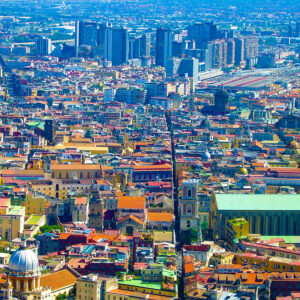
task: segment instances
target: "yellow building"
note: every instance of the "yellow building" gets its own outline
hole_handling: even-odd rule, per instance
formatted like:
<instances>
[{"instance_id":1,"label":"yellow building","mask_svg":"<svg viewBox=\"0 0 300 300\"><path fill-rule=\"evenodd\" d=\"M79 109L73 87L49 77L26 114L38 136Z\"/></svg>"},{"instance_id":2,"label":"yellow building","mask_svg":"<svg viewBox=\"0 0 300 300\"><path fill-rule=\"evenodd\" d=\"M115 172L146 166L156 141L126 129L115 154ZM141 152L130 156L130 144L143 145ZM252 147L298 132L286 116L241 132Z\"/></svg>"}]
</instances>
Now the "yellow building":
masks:
<instances>
[{"instance_id":1,"label":"yellow building","mask_svg":"<svg viewBox=\"0 0 300 300\"><path fill-rule=\"evenodd\" d=\"M87 139L81 138L76 140L73 138L74 142L67 136L64 134L69 134L69 132L60 132L59 136L63 139L62 143L59 143L54 146L45 146L44 149L49 150L63 150L69 148L75 149L79 151L84 152L84 151L89 152L92 154L106 154L110 151L108 150L114 148L118 145L118 150L122 144L112 143L105 144L101 143L95 143L87 142Z\"/></svg>"},{"instance_id":2,"label":"yellow building","mask_svg":"<svg viewBox=\"0 0 300 300\"><path fill-rule=\"evenodd\" d=\"M153 300L170 300L175 298L172 296L164 296L151 294L137 291L128 291L119 289L115 289L106 293L105 300L142 300L146 299Z\"/></svg>"},{"instance_id":3,"label":"yellow building","mask_svg":"<svg viewBox=\"0 0 300 300\"><path fill-rule=\"evenodd\" d=\"M0 214L0 236L2 240L10 241L16 238L20 238L23 232L24 228L24 226L25 208L20 206L12 206L9 198L2 198L1 200L0 207L1 205Z\"/></svg>"},{"instance_id":4,"label":"yellow building","mask_svg":"<svg viewBox=\"0 0 300 300\"><path fill-rule=\"evenodd\" d=\"M143 282L142 280L134 279L136 280L131 280L119 281L119 289L132 292L139 292L147 294L148 294L171 297L177 297L177 294L176 285L175 285L173 290L169 289L165 289L163 288L161 283L159 282ZM109 297L105 299L109 300Z\"/></svg>"},{"instance_id":5,"label":"yellow building","mask_svg":"<svg viewBox=\"0 0 300 300\"><path fill-rule=\"evenodd\" d=\"M251 253L236 253L235 256L235 263L237 264L244 265L248 265L264 271L271 272L300 272L300 266L298 260L295 260L281 257L265 256L258 255Z\"/></svg>"},{"instance_id":6,"label":"yellow building","mask_svg":"<svg viewBox=\"0 0 300 300\"><path fill-rule=\"evenodd\" d=\"M35 214L41 215L45 215L46 200L45 197L35 195L30 192L28 192L25 199L25 212L26 216L29 216Z\"/></svg>"},{"instance_id":7,"label":"yellow building","mask_svg":"<svg viewBox=\"0 0 300 300\"><path fill-rule=\"evenodd\" d=\"M226 136L219 136L217 142L217 144L221 146L223 150L224 149L225 151L225 149L227 150L231 149L231 143Z\"/></svg>"},{"instance_id":8,"label":"yellow building","mask_svg":"<svg viewBox=\"0 0 300 300\"><path fill-rule=\"evenodd\" d=\"M55 179L72 179L76 180L85 179L96 179L101 177L101 165L87 164L76 163L72 164L56 164L56 163L51 166L52 178Z\"/></svg>"},{"instance_id":9,"label":"yellow building","mask_svg":"<svg viewBox=\"0 0 300 300\"><path fill-rule=\"evenodd\" d=\"M31 184L33 190L51 197L58 198L62 200L66 200L70 191L72 191L76 190L78 194L78 196L85 195L88 193L91 187L92 183L92 181L81 182L80 180L71 180L67 181L61 180L40 180L38 181L32 181Z\"/></svg>"},{"instance_id":10,"label":"yellow building","mask_svg":"<svg viewBox=\"0 0 300 300\"><path fill-rule=\"evenodd\" d=\"M235 243L242 237L244 237L248 235L249 233L249 225L248 221L243 218L235 218L237 219L228 220L227 224L226 225L226 234L225 238L232 250L234 243Z\"/></svg>"},{"instance_id":11,"label":"yellow building","mask_svg":"<svg viewBox=\"0 0 300 300\"><path fill-rule=\"evenodd\" d=\"M104 296L105 292L116 289L118 286L118 282L117 278L98 277L96 274L90 274L86 276L83 276L77 279L76 288L76 300L100 300L104 298Z\"/></svg>"},{"instance_id":12,"label":"yellow building","mask_svg":"<svg viewBox=\"0 0 300 300\"><path fill-rule=\"evenodd\" d=\"M234 257L234 253L230 252L226 252L224 253L214 253L213 257L210 260L209 264L216 265L214 266L221 265L232 265L233 263Z\"/></svg>"}]
</instances>

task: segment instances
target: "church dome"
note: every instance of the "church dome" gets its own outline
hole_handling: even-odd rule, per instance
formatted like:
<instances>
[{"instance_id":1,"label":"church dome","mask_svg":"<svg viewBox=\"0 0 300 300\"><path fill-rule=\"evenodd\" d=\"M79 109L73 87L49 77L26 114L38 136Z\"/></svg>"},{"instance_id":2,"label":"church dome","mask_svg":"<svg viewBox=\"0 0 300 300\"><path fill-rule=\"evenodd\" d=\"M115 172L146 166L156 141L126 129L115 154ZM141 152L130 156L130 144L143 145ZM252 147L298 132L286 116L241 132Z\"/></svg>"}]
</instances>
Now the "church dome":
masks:
<instances>
[{"instance_id":1,"label":"church dome","mask_svg":"<svg viewBox=\"0 0 300 300\"><path fill-rule=\"evenodd\" d=\"M205 161L210 161L211 160L211 156L209 152L208 151L207 149L202 155L202 160Z\"/></svg>"},{"instance_id":2,"label":"church dome","mask_svg":"<svg viewBox=\"0 0 300 300\"><path fill-rule=\"evenodd\" d=\"M247 169L244 167L243 167L239 170L239 174L247 175L248 173Z\"/></svg>"},{"instance_id":3,"label":"church dome","mask_svg":"<svg viewBox=\"0 0 300 300\"><path fill-rule=\"evenodd\" d=\"M8 266L8 269L11 275L16 276L34 276L39 275L39 263L37 255L31 250L29 249L20 248L14 252L13 253L10 258Z\"/></svg>"}]
</instances>

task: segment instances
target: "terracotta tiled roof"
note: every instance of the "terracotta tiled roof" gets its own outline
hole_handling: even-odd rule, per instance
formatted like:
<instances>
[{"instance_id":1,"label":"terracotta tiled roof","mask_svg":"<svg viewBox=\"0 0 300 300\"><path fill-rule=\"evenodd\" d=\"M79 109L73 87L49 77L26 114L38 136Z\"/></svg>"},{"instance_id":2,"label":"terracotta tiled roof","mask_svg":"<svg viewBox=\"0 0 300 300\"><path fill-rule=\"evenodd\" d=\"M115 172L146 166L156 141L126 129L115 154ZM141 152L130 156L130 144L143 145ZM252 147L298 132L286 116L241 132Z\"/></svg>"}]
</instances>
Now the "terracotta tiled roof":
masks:
<instances>
[{"instance_id":1,"label":"terracotta tiled roof","mask_svg":"<svg viewBox=\"0 0 300 300\"><path fill-rule=\"evenodd\" d=\"M191 273L195 271L194 266L195 265L191 262L189 263L185 263L184 266L184 270L185 274Z\"/></svg>"},{"instance_id":2,"label":"terracotta tiled roof","mask_svg":"<svg viewBox=\"0 0 300 300\"><path fill-rule=\"evenodd\" d=\"M85 259L79 258L74 258L72 259L68 262L68 266L73 268L76 269L84 269L86 267L87 263Z\"/></svg>"},{"instance_id":3,"label":"terracotta tiled roof","mask_svg":"<svg viewBox=\"0 0 300 300\"><path fill-rule=\"evenodd\" d=\"M119 220L118 220L117 224L118 222L118 224L123 222L129 219L130 219L142 225L143 225L143 221L139 219L133 215L128 215L130 216L126 216L126 217Z\"/></svg>"},{"instance_id":4,"label":"terracotta tiled roof","mask_svg":"<svg viewBox=\"0 0 300 300\"><path fill-rule=\"evenodd\" d=\"M76 163L72 164L53 164L51 167L52 170L100 170L101 168L101 166L99 165L87 164L83 164Z\"/></svg>"},{"instance_id":5,"label":"terracotta tiled roof","mask_svg":"<svg viewBox=\"0 0 300 300\"><path fill-rule=\"evenodd\" d=\"M52 291L52 292L61 289L65 287L70 286L75 284L77 279L77 276L75 276L75 271L74 273L72 272L68 269L64 269L59 271L45 275L40 278L40 285L44 287L50 287Z\"/></svg>"},{"instance_id":6,"label":"terracotta tiled roof","mask_svg":"<svg viewBox=\"0 0 300 300\"><path fill-rule=\"evenodd\" d=\"M124 196L120 196L122 197L118 197L118 209L144 209L145 207L145 197L136 197Z\"/></svg>"},{"instance_id":7,"label":"terracotta tiled roof","mask_svg":"<svg viewBox=\"0 0 300 300\"><path fill-rule=\"evenodd\" d=\"M112 235L106 234L95 234L92 238L93 241L97 242L101 239L102 240L112 241L117 237Z\"/></svg>"},{"instance_id":8,"label":"terracotta tiled roof","mask_svg":"<svg viewBox=\"0 0 300 300\"><path fill-rule=\"evenodd\" d=\"M138 165L134 166L134 171L145 171L150 170L148 171L157 170L170 170L172 169L171 165L167 164L164 164L160 165Z\"/></svg>"},{"instance_id":9,"label":"terracotta tiled roof","mask_svg":"<svg viewBox=\"0 0 300 300\"><path fill-rule=\"evenodd\" d=\"M61 233L60 234L59 238L62 239L67 239L71 234L72 233L63 232Z\"/></svg>"},{"instance_id":10,"label":"terracotta tiled roof","mask_svg":"<svg viewBox=\"0 0 300 300\"><path fill-rule=\"evenodd\" d=\"M254 140L250 145L250 147L256 146L262 149L264 148L262 143L258 141Z\"/></svg>"},{"instance_id":11,"label":"terracotta tiled roof","mask_svg":"<svg viewBox=\"0 0 300 300\"><path fill-rule=\"evenodd\" d=\"M88 198L86 197L77 197L75 200L75 204L78 205L85 205L87 202Z\"/></svg>"},{"instance_id":12,"label":"terracotta tiled roof","mask_svg":"<svg viewBox=\"0 0 300 300\"><path fill-rule=\"evenodd\" d=\"M148 212L147 216L148 220L148 221L153 222L157 221L160 222L172 222L174 215L172 213L154 212Z\"/></svg>"}]
</instances>

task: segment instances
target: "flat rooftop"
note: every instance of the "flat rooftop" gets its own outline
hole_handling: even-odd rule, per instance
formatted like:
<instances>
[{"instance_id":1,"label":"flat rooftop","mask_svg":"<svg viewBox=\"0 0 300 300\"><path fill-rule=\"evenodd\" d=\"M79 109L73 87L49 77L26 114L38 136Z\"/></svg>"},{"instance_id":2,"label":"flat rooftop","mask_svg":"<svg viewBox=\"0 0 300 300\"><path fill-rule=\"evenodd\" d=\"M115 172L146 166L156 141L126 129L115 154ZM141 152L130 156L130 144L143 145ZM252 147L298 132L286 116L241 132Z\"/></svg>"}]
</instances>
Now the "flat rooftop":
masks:
<instances>
[{"instance_id":1,"label":"flat rooftop","mask_svg":"<svg viewBox=\"0 0 300 300\"><path fill-rule=\"evenodd\" d=\"M218 210L243 211L300 211L300 195L276 194L215 194Z\"/></svg>"}]
</instances>

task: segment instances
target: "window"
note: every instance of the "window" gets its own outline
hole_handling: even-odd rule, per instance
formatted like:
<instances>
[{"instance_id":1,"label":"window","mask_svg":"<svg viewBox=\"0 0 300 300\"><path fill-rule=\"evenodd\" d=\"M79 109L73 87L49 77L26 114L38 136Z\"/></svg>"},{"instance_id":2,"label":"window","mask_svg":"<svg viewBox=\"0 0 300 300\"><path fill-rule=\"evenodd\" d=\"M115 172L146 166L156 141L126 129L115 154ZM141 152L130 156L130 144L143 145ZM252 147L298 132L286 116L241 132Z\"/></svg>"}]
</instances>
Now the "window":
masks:
<instances>
[{"instance_id":1,"label":"window","mask_svg":"<svg viewBox=\"0 0 300 300\"><path fill-rule=\"evenodd\" d=\"M192 192L189 188L188 193L188 197L191 197L192 196Z\"/></svg>"}]
</instances>

